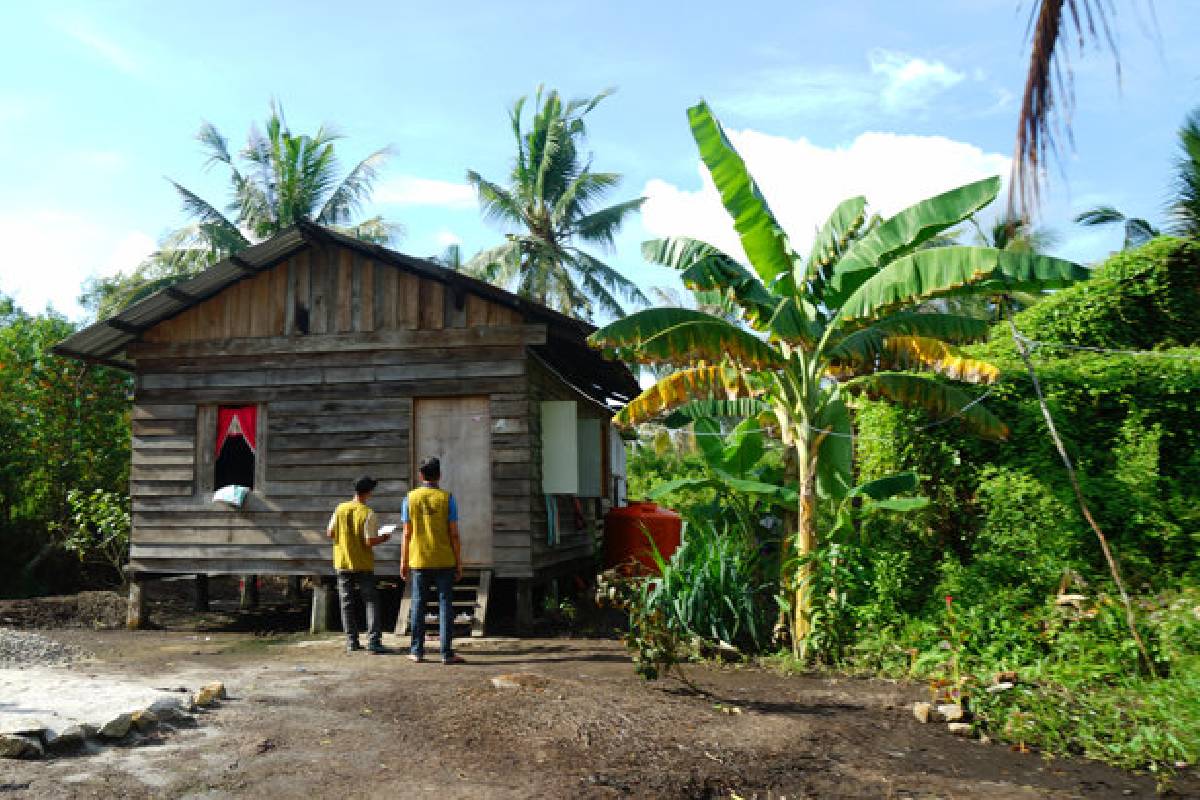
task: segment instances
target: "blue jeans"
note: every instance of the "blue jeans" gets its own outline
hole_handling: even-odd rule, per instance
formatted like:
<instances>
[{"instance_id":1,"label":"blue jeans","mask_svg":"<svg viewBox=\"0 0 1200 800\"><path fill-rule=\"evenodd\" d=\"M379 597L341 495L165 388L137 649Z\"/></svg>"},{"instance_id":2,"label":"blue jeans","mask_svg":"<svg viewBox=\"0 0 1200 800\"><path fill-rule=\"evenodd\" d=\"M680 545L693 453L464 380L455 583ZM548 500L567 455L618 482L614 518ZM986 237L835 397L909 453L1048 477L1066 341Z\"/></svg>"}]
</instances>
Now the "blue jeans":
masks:
<instances>
[{"instance_id":1,"label":"blue jeans","mask_svg":"<svg viewBox=\"0 0 1200 800\"><path fill-rule=\"evenodd\" d=\"M410 571L411 591L411 639L410 652L415 656L424 656L425 632L425 598L431 587L436 587L439 601L439 628L442 659L454 656L452 643L453 625L453 609L452 604L455 569L414 569Z\"/></svg>"}]
</instances>

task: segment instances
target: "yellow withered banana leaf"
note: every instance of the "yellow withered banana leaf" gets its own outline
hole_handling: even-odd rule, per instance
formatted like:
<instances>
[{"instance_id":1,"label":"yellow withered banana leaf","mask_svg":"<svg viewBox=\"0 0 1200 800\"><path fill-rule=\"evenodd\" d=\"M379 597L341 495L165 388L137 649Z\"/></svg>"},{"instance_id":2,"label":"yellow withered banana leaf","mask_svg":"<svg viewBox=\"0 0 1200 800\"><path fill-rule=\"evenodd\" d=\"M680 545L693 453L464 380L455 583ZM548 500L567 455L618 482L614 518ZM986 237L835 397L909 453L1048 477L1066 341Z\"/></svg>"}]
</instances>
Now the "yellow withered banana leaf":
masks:
<instances>
[{"instance_id":1,"label":"yellow withered banana leaf","mask_svg":"<svg viewBox=\"0 0 1200 800\"><path fill-rule=\"evenodd\" d=\"M961 389L927 376L903 373L877 373L853 379L842 385L848 390L865 392L869 397L886 399L897 404L924 410L939 421L958 418L975 433L985 438L1002 440L1008 437L1008 427L974 398Z\"/></svg>"},{"instance_id":2,"label":"yellow withered banana leaf","mask_svg":"<svg viewBox=\"0 0 1200 800\"><path fill-rule=\"evenodd\" d=\"M675 408L695 400L708 399L733 399L756 396L760 391L752 390L739 370L731 366L706 366L677 371L663 378L629 402L614 418L615 424L625 427L651 420Z\"/></svg>"}]
</instances>

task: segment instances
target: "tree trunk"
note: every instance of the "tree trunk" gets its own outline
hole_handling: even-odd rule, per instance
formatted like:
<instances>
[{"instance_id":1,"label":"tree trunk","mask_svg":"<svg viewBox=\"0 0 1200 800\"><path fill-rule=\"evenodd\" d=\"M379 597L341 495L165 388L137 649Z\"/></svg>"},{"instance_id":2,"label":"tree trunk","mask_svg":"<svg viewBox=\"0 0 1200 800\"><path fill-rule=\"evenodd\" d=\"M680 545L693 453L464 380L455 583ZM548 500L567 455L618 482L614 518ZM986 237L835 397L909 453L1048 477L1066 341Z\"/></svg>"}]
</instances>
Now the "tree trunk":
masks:
<instances>
[{"instance_id":1,"label":"tree trunk","mask_svg":"<svg viewBox=\"0 0 1200 800\"><path fill-rule=\"evenodd\" d=\"M802 660L807 657L807 640L811 632L812 590L814 566L809 559L816 550L815 487L814 460L810 457L808 437L804 437L795 445L798 462L799 493L797 523L794 543L795 555L802 561L796 570L790 587L792 596L792 643L794 656Z\"/></svg>"}]
</instances>

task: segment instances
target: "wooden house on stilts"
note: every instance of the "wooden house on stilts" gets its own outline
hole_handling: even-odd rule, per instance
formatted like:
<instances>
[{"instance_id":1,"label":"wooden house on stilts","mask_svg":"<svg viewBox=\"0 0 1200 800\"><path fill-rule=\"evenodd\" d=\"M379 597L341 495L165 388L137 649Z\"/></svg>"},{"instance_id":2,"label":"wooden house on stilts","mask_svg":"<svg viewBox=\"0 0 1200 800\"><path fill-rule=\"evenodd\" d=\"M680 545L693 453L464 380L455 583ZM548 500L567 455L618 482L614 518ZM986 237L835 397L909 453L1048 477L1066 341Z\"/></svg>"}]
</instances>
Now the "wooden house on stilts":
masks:
<instances>
[{"instance_id":1,"label":"wooden house on stilts","mask_svg":"<svg viewBox=\"0 0 1200 800\"><path fill-rule=\"evenodd\" d=\"M141 582L169 575L283 575L318 577L313 622L320 629L332 560L324 531L331 509L350 494L353 478L366 472L380 481L371 502L385 522L397 522L402 498L413 483L416 464L426 455L442 457L444 485L458 497L466 572L480 595L472 600L475 633L483 632L490 595L512 590L517 627L530 623L534 589L564 576L590 574L604 510L622 490L623 454L609 426L612 410L637 393L631 372L587 347L591 326L454 271L305 222L74 334L55 348L60 355L121 367L135 375L132 462L131 616L140 619ZM394 541L377 548L377 574L398 575L399 545ZM241 508L213 501L215 490L231 483L251 488Z\"/></svg>"}]
</instances>

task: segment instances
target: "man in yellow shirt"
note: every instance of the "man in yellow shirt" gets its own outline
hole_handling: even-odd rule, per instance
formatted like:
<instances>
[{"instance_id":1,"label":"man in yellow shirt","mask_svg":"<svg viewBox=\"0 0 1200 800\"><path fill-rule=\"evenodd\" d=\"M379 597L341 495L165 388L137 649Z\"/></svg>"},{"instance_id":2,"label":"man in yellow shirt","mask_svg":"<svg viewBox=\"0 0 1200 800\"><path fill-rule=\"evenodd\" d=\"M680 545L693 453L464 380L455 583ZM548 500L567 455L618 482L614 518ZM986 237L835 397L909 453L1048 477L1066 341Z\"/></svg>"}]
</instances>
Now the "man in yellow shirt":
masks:
<instances>
[{"instance_id":1,"label":"man in yellow shirt","mask_svg":"<svg viewBox=\"0 0 1200 800\"><path fill-rule=\"evenodd\" d=\"M356 584L366 608L368 641L367 649L370 654L382 654L388 652L381 642L381 623L372 547L390 540L390 534L378 534L378 520L374 512L366 503L378 482L369 476L363 476L354 482L355 499L338 504L328 523L327 536L333 540L333 557L339 595L343 628L347 638L347 652L361 650L353 604L353 591Z\"/></svg>"},{"instance_id":2,"label":"man in yellow shirt","mask_svg":"<svg viewBox=\"0 0 1200 800\"><path fill-rule=\"evenodd\" d=\"M439 488L440 462L438 458L428 458L420 465L421 485L409 493L402 506L401 518L404 528L401 558L401 577L411 584L412 599L410 660L423 661L425 638L424 597L429 586L436 586L439 598L439 626L442 663L447 664L463 663L463 659L455 654L452 647L453 615L452 600L454 582L462 576L461 546L458 528L458 510L453 495Z\"/></svg>"}]
</instances>

